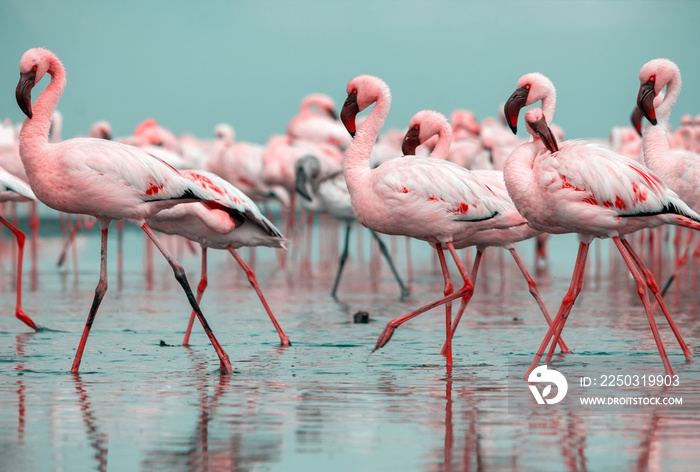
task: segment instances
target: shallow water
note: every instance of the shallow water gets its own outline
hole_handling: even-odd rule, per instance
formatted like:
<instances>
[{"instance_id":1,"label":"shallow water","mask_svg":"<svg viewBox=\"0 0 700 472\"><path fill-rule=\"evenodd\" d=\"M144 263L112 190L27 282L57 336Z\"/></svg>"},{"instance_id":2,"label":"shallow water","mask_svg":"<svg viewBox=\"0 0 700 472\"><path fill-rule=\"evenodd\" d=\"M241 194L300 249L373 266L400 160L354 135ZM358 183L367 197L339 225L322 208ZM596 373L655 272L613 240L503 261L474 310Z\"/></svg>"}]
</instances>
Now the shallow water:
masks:
<instances>
[{"instance_id":1,"label":"shallow water","mask_svg":"<svg viewBox=\"0 0 700 472\"><path fill-rule=\"evenodd\" d=\"M456 470L695 470L700 459L700 375L696 364L687 364L662 316L657 318L669 356L680 382L661 393L683 398L683 406L584 408L574 402L579 377L603 373L664 374L663 368L634 286L606 242L594 245L583 291L566 326L565 339L575 353L556 357L551 366L568 376L571 401L555 405L536 405L522 378L545 332L543 319L509 254L491 250L482 266L476 292L454 342L454 367L447 368L439 350L444 339L444 310L436 309L400 326L387 346L369 355L386 322L440 296L444 287L436 261L426 243L411 242L412 264L411 295L403 300L389 270L370 256L370 236L353 230L350 259L335 302L329 295L336 269L336 245L317 242L310 262L304 263L304 245L294 240L282 271L275 250L257 249L254 265L267 300L294 345L283 348L246 276L227 253L209 250L209 285L202 301L203 311L233 363L234 375L219 375L216 354L197 325L189 348L180 346L190 309L166 262L157 254L152 280L144 272L143 234L127 225L123 271L117 271L115 238L110 239L109 288L97 317L77 376L69 372L98 277L99 235L95 229L77 238L78 266L55 267L62 240L56 224L43 223L36 273L27 257L24 308L39 323L52 329L33 334L11 315L14 304L13 249L5 232L1 255L0 296L5 315L0 318L0 470L242 470ZM575 236L551 237L549 268L535 275L552 316L568 286L576 250ZM666 300L694 355L698 355L697 293L688 274ZM168 245L184 265L193 288L199 279L199 255L171 240ZM403 238L395 238L390 245L401 275L409 273ZM521 255L532 268L533 242L520 244ZM361 309L370 312L369 324L353 324L353 314ZM323 239L339 235L323 222ZM659 394L658 389L636 389L633 394ZM659 269L665 281L669 262Z\"/></svg>"}]
</instances>

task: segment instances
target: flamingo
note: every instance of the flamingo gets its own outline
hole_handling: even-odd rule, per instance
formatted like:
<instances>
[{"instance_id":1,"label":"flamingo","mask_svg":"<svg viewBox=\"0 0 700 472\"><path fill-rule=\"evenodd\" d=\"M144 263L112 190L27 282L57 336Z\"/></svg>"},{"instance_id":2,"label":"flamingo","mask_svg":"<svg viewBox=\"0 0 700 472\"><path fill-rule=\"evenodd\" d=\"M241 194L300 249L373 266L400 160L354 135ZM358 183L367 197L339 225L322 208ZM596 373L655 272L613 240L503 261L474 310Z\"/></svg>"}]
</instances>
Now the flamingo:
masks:
<instances>
[{"instance_id":1,"label":"flamingo","mask_svg":"<svg viewBox=\"0 0 700 472\"><path fill-rule=\"evenodd\" d=\"M25 52L19 63L20 79L16 89L16 101L26 117L19 139L20 153L31 187L38 199L51 208L65 212L91 215L97 218L101 231L101 252L100 275L94 298L70 372L78 372L83 352L98 309L107 288L107 273L106 268L108 229L111 221L126 219L138 224L154 243L172 267L175 277L182 287L218 355L222 374L231 374L232 370L228 356L216 338L195 300L183 269L171 256L144 221L159 211L182 202L202 200L207 201L216 200L219 195L203 189L160 160L135 147L101 139L87 138L76 138L52 144L47 139L51 116L60 99L66 84L65 68L57 56L47 49L35 48ZM48 72L51 80L32 106L31 91Z\"/></svg>"},{"instance_id":2,"label":"flamingo","mask_svg":"<svg viewBox=\"0 0 700 472\"><path fill-rule=\"evenodd\" d=\"M333 287L330 295L335 299L341 276L349 253L349 237L355 218L349 194L342 171L336 173L329 176L321 176L321 164L317 157L308 155L301 158L295 163L296 173L296 192L309 203L308 210L316 212L327 212L334 218L346 223L346 230L344 248L340 257L338 269ZM370 233L376 240L381 253L386 260L399 286L402 298L408 295L408 291L402 281L391 259L389 252L381 239L373 230L369 229Z\"/></svg>"},{"instance_id":3,"label":"flamingo","mask_svg":"<svg viewBox=\"0 0 700 472\"><path fill-rule=\"evenodd\" d=\"M16 300L15 316L28 326L36 331L40 331L42 327L38 325L23 311L21 302L22 288L22 274L25 234L7 220L0 215L0 222L8 228L16 236L18 247L18 252L16 290L17 291ZM36 197L27 183L0 167L0 201L17 201L21 202L25 201L36 202Z\"/></svg>"},{"instance_id":4,"label":"flamingo","mask_svg":"<svg viewBox=\"0 0 700 472\"><path fill-rule=\"evenodd\" d=\"M450 162L429 157L407 156L401 159L390 159L372 170L369 163L372 148L388 115L391 102L391 93L387 84L379 77L362 75L351 79L347 85L347 96L341 112L341 120L354 139L346 150L343 169L355 216L362 225L381 233L408 236L431 243L437 251L445 283L444 297L389 322L380 336L373 351L385 346L398 326L430 309L473 293L473 284L454 247L454 240L468 237L480 230L508 226L506 220L511 208L467 170ZM455 292L447 268L443 247L449 251L465 284ZM451 312L446 308L446 365L452 365L451 330ZM374 104L368 118L357 128L355 119L357 114Z\"/></svg>"},{"instance_id":5,"label":"flamingo","mask_svg":"<svg viewBox=\"0 0 700 472\"><path fill-rule=\"evenodd\" d=\"M578 233L580 242L579 249L569 290L563 300L553 324L548 331L530 367L528 374L537 366L550 340L555 336L545 362L551 361L555 344L581 288L589 245L594 238L612 238L636 282L638 293L646 312L652 333L667 373L674 373L658 333L647 293L647 286L652 290L668 321L687 359L691 359L690 352L684 342L664 303L653 276L624 237L628 234L643 229L659 226L666 223L700 229L700 216L691 209L651 171L635 161L605 148L579 140L567 141L558 146L549 128L550 123L556 106L556 92L551 81L542 74L532 73L521 77L514 92L504 106L509 125L515 133L519 111L523 107L541 100L543 108L533 108L526 113L525 122L533 140L518 147L507 160L504 175L508 191L515 205L532 227L553 233Z\"/></svg>"},{"instance_id":6,"label":"flamingo","mask_svg":"<svg viewBox=\"0 0 700 472\"><path fill-rule=\"evenodd\" d=\"M685 147L671 148L668 127L672 110L680 93L681 85L681 74L677 65L669 59L659 58L650 61L643 65L639 73L640 86L637 101L638 107L648 120L642 139L642 149L645 164L659 176L668 187L678 194L683 201L696 211L700 211L700 155ZM692 233L690 232L685 253L678 258L674 272L665 286L664 292L674 279L678 269L685 261L691 244ZM681 128L691 128L682 123ZM661 94L665 87L667 93ZM687 121L685 116L683 121Z\"/></svg>"},{"instance_id":7,"label":"flamingo","mask_svg":"<svg viewBox=\"0 0 700 472\"><path fill-rule=\"evenodd\" d=\"M245 263L235 249L242 247L264 246L278 248L285 248L285 240L271 222L265 218L251 199L231 184L215 174L200 170L183 170L183 175L205 189L220 194L221 198L215 202L203 202L183 203L161 211L147 219L148 225L154 230L173 235L179 235L199 243L202 248L202 274L195 301L199 304L208 283L207 272L207 248L227 250L245 271L251 285L258 295L280 338L282 347L292 344L273 314L263 294L254 271ZM188 345L195 314L194 310L191 315L182 345Z\"/></svg>"},{"instance_id":8,"label":"flamingo","mask_svg":"<svg viewBox=\"0 0 700 472\"><path fill-rule=\"evenodd\" d=\"M487 247L499 247L507 249L515 261L528 284L529 290L539 307L547 323L551 326L552 321L540 294L536 283L530 274L515 248L515 243L540 235L542 232L534 229L526 224L527 222L516 210L511 201L506 188L502 171L492 170L472 170L473 175L513 208L509 213L512 217L511 226L495 229L489 229L473 234L466 238L461 238L454 243L456 249L472 246L476 246L477 251L471 275L472 282L476 283L479 267L483 254ZM417 146L434 136L438 136L438 141L430 157L446 159L450 151L450 143L452 135L451 128L445 116L435 111L429 110L424 110L417 113L411 118L402 149L405 155L411 155ZM469 300L464 298L453 323L452 332L455 332L465 308ZM560 345L562 352L571 352L562 341Z\"/></svg>"}]
</instances>

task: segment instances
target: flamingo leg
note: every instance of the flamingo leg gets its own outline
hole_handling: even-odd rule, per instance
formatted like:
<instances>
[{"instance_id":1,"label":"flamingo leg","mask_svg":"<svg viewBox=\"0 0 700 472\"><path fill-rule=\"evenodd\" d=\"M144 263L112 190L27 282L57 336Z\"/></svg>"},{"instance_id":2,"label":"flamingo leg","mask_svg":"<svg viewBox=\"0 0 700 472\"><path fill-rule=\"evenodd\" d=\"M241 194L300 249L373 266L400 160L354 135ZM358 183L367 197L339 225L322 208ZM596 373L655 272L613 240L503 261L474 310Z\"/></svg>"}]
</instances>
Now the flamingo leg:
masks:
<instances>
[{"instance_id":1,"label":"flamingo leg","mask_svg":"<svg viewBox=\"0 0 700 472\"><path fill-rule=\"evenodd\" d=\"M106 264L107 260L107 252L108 230L110 222L108 219L106 222L100 221L101 235L101 247L100 274L92 305L90 309L84 330L71 369L71 373L77 373L79 368L83 352L98 309L105 294L108 289Z\"/></svg>"},{"instance_id":2,"label":"flamingo leg","mask_svg":"<svg viewBox=\"0 0 700 472\"><path fill-rule=\"evenodd\" d=\"M560 334L565 322L582 287L584 274L588 251L590 244L582 241L580 243L576 261L570 285L566 295L563 299L558 312L553 322L550 326L525 376L526 380L530 373L536 368L540 361L555 332ZM554 344L558 344L558 334L555 338Z\"/></svg>"},{"instance_id":3,"label":"flamingo leg","mask_svg":"<svg viewBox=\"0 0 700 472\"><path fill-rule=\"evenodd\" d=\"M453 362L451 337L452 333L452 320L451 313L452 301L445 302L446 332L446 340L444 346L446 361L448 366L452 366ZM448 296L454 292L454 287L452 283L442 248L440 244L436 244L436 248L438 249L438 256L445 283L444 291L444 295Z\"/></svg>"},{"instance_id":4,"label":"flamingo leg","mask_svg":"<svg viewBox=\"0 0 700 472\"><path fill-rule=\"evenodd\" d=\"M247 274L249 281L258 295L264 307L280 338L281 344L283 346L290 346L291 344L289 338L285 333L276 319L269 306L258 283L257 278L255 273L244 261L233 247L229 245L227 249L241 266Z\"/></svg>"},{"instance_id":5,"label":"flamingo leg","mask_svg":"<svg viewBox=\"0 0 700 472\"><path fill-rule=\"evenodd\" d=\"M200 281L197 288L196 302L199 306L204 292L208 285L207 256L207 247L202 247L201 257L202 255L201 272ZM183 346L189 346L189 341L196 313L193 309L190 317L183 341Z\"/></svg>"},{"instance_id":6,"label":"flamingo leg","mask_svg":"<svg viewBox=\"0 0 700 472\"><path fill-rule=\"evenodd\" d=\"M153 242L166 259L173 270L176 279L180 284L184 290L190 304L196 313L220 360L221 374L231 374L232 370L228 356L216 338L198 305L192 292L186 277L184 269L173 258L146 223L142 223L141 227L146 234Z\"/></svg>"},{"instance_id":7,"label":"flamingo leg","mask_svg":"<svg viewBox=\"0 0 700 472\"><path fill-rule=\"evenodd\" d=\"M453 337L458 325L461 320L463 314L473 294L473 292L467 297L463 297L457 314L453 322L452 326L452 330L451 337ZM477 249L477 254L474 261L472 267L471 280L473 284L477 284L476 283L478 275L478 271L480 264L482 258L483 252ZM446 352L447 346L445 343L440 353L444 356Z\"/></svg>"},{"instance_id":8,"label":"flamingo leg","mask_svg":"<svg viewBox=\"0 0 700 472\"><path fill-rule=\"evenodd\" d=\"M348 255L349 235L350 237L351 225L347 224L344 247L339 260L339 264L333 288L331 292L331 296L336 300L336 294L337 290L341 277Z\"/></svg>"},{"instance_id":9,"label":"flamingo leg","mask_svg":"<svg viewBox=\"0 0 700 472\"><path fill-rule=\"evenodd\" d=\"M510 248L509 251L527 282L531 294L537 303L549 327L552 325L552 320L542 299L535 281L530 274L522 260L519 256L515 248ZM572 351L568 348L563 339L559 338L559 343L560 349L562 353L571 353Z\"/></svg>"},{"instance_id":10,"label":"flamingo leg","mask_svg":"<svg viewBox=\"0 0 700 472\"><path fill-rule=\"evenodd\" d=\"M30 225L32 238L31 245L32 269L31 267L32 273L36 273L38 269L38 250L39 232L40 220L38 210L38 202L31 202L31 214Z\"/></svg>"},{"instance_id":11,"label":"flamingo leg","mask_svg":"<svg viewBox=\"0 0 700 472\"><path fill-rule=\"evenodd\" d=\"M25 234L0 215L0 222L13 232L17 240L18 248L17 276L16 285L17 293L15 315L17 318L28 326L36 331L40 331L41 327L34 322L30 317L23 312L21 303L22 285L23 261Z\"/></svg>"},{"instance_id":12,"label":"flamingo leg","mask_svg":"<svg viewBox=\"0 0 700 472\"><path fill-rule=\"evenodd\" d=\"M661 357L667 375L675 375L669 361L658 331L647 292L647 285L643 279L641 274L628 250L618 236L612 238L635 280L637 287L637 291L645 309L652 333Z\"/></svg>"},{"instance_id":13,"label":"flamingo leg","mask_svg":"<svg viewBox=\"0 0 700 472\"><path fill-rule=\"evenodd\" d=\"M390 321L381 334L372 352L385 346L391 338L396 328L407 321L423 313L441 305L462 297L469 295L473 291L474 287L472 282L458 257L451 242L446 244L452 254L464 280L464 286L448 296L445 296L405 315ZM441 245L435 245L438 252L442 251Z\"/></svg>"},{"instance_id":14,"label":"flamingo leg","mask_svg":"<svg viewBox=\"0 0 700 472\"><path fill-rule=\"evenodd\" d=\"M382 255L383 255L387 262L400 288L402 298L408 296L408 291L402 281L393 263L390 255L384 243L377 234L377 233L370 229L369 231L376 240Z\"/></svg>"},{"instance_id":15,"label":"flamingo leg","mask_svg":"<svg viewBox=\"0 0 700 472\"><path fill-rule=\"evenodd\" d=\"M622 243L644 276L647 285L654 295L680 346L686 358L690 362L692 362L692 356L689 349L684 341L680 332L672 318L666 306L652 273L643 263L637 254L626 239L621 239Z\"/></svg>"}]
</instances>

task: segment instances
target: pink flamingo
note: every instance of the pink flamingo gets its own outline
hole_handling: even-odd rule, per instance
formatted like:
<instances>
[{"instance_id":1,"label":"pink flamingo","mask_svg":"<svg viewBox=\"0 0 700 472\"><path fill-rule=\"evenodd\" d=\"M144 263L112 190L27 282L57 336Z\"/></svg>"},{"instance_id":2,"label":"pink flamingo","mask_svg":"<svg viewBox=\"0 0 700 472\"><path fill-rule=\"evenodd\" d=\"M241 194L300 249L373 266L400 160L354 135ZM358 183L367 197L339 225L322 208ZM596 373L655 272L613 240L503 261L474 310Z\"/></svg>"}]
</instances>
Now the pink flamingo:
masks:
<instances>
[{"instance_id":1,"label":"pink flamingo","mask_svg":"<svg viewBox=\"0 0 700 472\"><path fill-rule=\"evenodd\" d=\"M673 149L670 145L671 137L668 133L668 129L671 113L680 93L681 85L681 73L676 64L671 60L660 58L649 61L643 65L639 73L640 86L637 99L638 107L649 122L644 131L642 139L642 150L645 164L658 175L668 187L678 194L683 201L696 211L700 210L700 155L690 150L686 146ZM673 281L679 268L685 261L690 248L692 233L689 233L686 250L677 260L674 271L661 294L663 294ZM688 127L682 123L681 128ZM666 88L666 94L661 93Z\"/></svg>"},{"instance_id":2,"label":"pink flamingo","mask_svg":"<svg viewBox=\"0 0 700 472\"><path fill-rule=\"evenodd\" d=\"M135 222L148 235L170 264L190 303L195 310L220 359L222 373L228 374L232 372L229 358L214 335L195 300L182 268L161 244L156 236L146 224L145 219L162 210L181 202L196 200L216 200L218 195L204 190L163 162L137 148L106 140L89 138L77 138L50 145L47 138L51 115L60 99L66 84L65 68L56 55L47 49L37 48L26 51L19 62L20 79L16 89L16 98L19 106L27 117L20 134L20 153L32 188L38 199L50 207L63 212L95 215L101 227L101 253L100 276L95 295L71 370L77 373L89 333L101 301L107 289L107 274L106 267L108 228L111 221L125 219ZM47 73L51 76L50 82L32 106L31 91Z\"/></svg>"},{"instance_id":3,"label":"pink flamingo","mask_svg":"<svg viewBox=\"0 0 700 472\"><path fill-rule=\"evenodd\" d=\"M198 170L183 170L181 174L207 190L219 194L220 198L215 202L203 202L184 203L160 211L146 220L149 226L154 230L173 235L179 235L199 243L202 248L202 273L197 292L196 301L198 305L208 284L207 269L207 248L228 250L247 274L250 283L258 295L280 338L281 346L289 346L291 343L272 312L263 294L254 271L245 263L236 250L241 247L264 246L278 248L285 248L285 239L269 220L264 217L253 201L242 192L220 177L209 172ZM193 310L182 345L188 345L191 331L196 313Z\"/></svg>"},{"instance_id":4,"label":"pink flamingo","mask_svg":"<svg viewBox=\"0 0 700 472\"><path fill-rule=\"evenodd\" d=\"M472 282L476 283L479 267L483 254L487 247L499 247L507 249L515 261L528 284L529 290L539 307L547 323L551 326L552 321L539 292L537 285L514 247L516 243L537 236L543 232L534 229L527 225L527 221L518 213L513 205L511 226L494 229L487 229L457 240L454 243L456 249L476 246L477 252L471 274ZM451 137L451 128L445 116L435 111L425 110L414 114L409 123L409 130L405 136L403 149L404 155L411 155L415 148L433 136L438 136L438 142L430 156L439 159L445 159L449 152ZM492 170L472 170L472 174L502 199L512 206L505 184L502 171ZM469 300L464 298L453 323L452 332L454 334ZM562 352L571 352L561 339L560 345Z\"/></svg>"},{"instance_id":5,"label":"pink flamingo","mask_svg":"<svg viewBox=\"0 0 700 472\"><path fill-rule=\"evenodd\" d=\"M673 372L658 332L647 293L647 286L652 290L688 360L690 353L666 308L653 276L626 240L625 235L642 229L654 227L667 223L700 229L700 216L694 212L652 172L635 161L605 148L577 140L565 142L559 147L548 126L553 117L540 108L528 110L526 116L526 126L533 139L519 147L507 160L504 176L508 191L515 205L532 227L554 233L578 233L580 244L570 288L563 300L553 324L548 331L527 373L536 368L550 340L555 336L545 362L551 361L555 344L561 333L569 313L581 289L589 245L594 238L612 238L636 282L639 296L644 306L653 335L667 373ZM516 89L504 107L510 127L515 131L520 108L541 100L552 115L556 105L555 89L550 80L541 74L525 74L518 82Z\"/></svg>"},{"instance_id":6,"label":"pink flamingo","mask_svg":"<svg viewBox=\"0 0 700 472\"><path fill-rule=\"evenodd\" d=\"M369 166L371 151L389 112L392 94L386 83L378 77L362 75L351 80L347 86L347 97L341 112L341 120L354 138L346 151L343 170L356 219L363 225L380 233L408 236L429 242L435 246L442 268L445 285L445 296L406 315L389 322L376 343L375 351L387 344L398 326L426 311L438 306L469 295L473 292L473 284L455 250L454 241L460 238L466 238L481 230L508 226L512 208L485 186L468 170L444 160L426 157L409 156L399 159L391 159L374 169ZM464 281L463 287L454 292L442 248L447 248L454 260ZM449 307L446 311L446 356L448 365L452 364L451 333L451 315ZM356 114L375 104L367 118L358 129L355 122Z\"/></svg>"},{"instance_id":7,"label":"pink flamingo","mask_svg":"<svg viewBox=\"0 0 700 472\"><path fill-rule=\"evenodd\" d=\"M17 240L18 248L18 252L16 288L17 293L16 300L15 316L21 321L37 332L43 328L36 324L29 316L24 313L21 302L22 288L23 259L24 251L25 234L7 220L0 215L0 222L13 232ZM25 202L27 201L36 202L36 197L29 186L21 179L11 174L0 167L0 201L4 202L6 201Z\"/></svg>"}]
</instances>

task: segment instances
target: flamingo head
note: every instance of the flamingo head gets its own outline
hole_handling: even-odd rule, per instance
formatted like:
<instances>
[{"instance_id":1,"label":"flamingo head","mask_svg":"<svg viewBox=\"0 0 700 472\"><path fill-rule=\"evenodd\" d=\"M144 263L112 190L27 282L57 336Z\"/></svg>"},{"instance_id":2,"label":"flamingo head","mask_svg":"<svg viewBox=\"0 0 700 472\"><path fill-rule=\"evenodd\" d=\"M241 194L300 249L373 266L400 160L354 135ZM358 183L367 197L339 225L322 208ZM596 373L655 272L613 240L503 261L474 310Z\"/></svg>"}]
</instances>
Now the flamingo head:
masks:
<instances>
[{"instance_id":1,"label":"flamingo head","mask_svg":"<svg viewBox=\"0 0 700 472\"><path fill-rule=\"evenodd\" d=\"M637 104L644 115L653 125L657 124L655 105L658 106L659 102L655 103L655 98L661 94L665 86L674 79L680 81L680 72L677 66L673 61L662 58L651 60L642 66L639 73L640 86L637 99Z\"/></svg>"},{"instance_id":2,"label":"flamingo head","mask_svg":"<svg viewBox=\"0 0 700 472\"><path fill-rule=\"evenodd\" d=\"M516 135L517 129L517 123L519 115L519 111L524 107L541 100L554 99L556 93L552 81L545 76L539 73L529 73L524 75L518 80L515 91L506 102L504 106L504 114L507 122L512 132Z\"/></svg>"},{"instance_id":3,"label":"flamingo head","mask_svg":"<svg viewBox=\"0 0 700 472\"><path fill-rule=\"evenodd\" d=\"M300 111L310 110L314 108L321 114L329 117L334 120L339 120L336 111L336 106L334 101L330 96L320 93L315 93L307 96L302 100L300 107Z\"/></svg>"},{"instance_id":4,"label":"flamingo head","mask_svg":"<svg viewBox=\"0 0 700 472\"><path fill-rule=\"evenodd\" d=\"M389 106L391 99L391 93L386 83L381 79L377 77L368 75L361 75L351 80L348 84L346 90L348 95L342 108L340 116L342 122L353 138L357 129L355 121L357 114L361 112L382 98ZM388 112L388 105L386 108Z\"/></svg>"},{"instance_id":5,"label":"flamingo head","mask_svg":"<svg viewBox=\"0 0 700 472\"><path fill-rule=\"evenodd\" d=\"M409 123L409 128L403 140L402 147L402 152L404 156L415 155L416 149L419 145L424 144L434 149L437 143L439 133L446 134L451 142L451 128L445 116L437 111L429 110L422 110L415 114L411 119Z\"/></svg>"},{"instance_id":6,"label":"flamingo head","mask_svg":"<svg viewBox=\"0 0 700 472\"><path fill-rule=\"evenodd\" d=\"M58 60L52 52L42 48L33 48L24 53L20 61L19 67L20 71L20 79L16 89L16 99L20 109L24 112L27 117L32 118L31 96L31 91L35 85L39 82L48 71L51 64L52 60Z\"/></svg>"},{"instance_id":7,"label":"flamingo head","mask_svg":"<svg viewBox=\"0 0 700 472\"><path fill-rule=\"evenodd\" d=\"M93 138L98 138L108 140L112 140L112 136L111 125L106 121L99 121L94 123L90 129L89 136Z\"/></svg>"},{"instance_id":8,"label":"flamingo head","mask_svg":"<svg viewBox=\"0 0 700 472\"><path fill-rule=\"evenodd\" d=\"M296 160L294 167L295 169L295 189L302 197L309 201L313 201L312 192L313 182L315 182L319 175L321 170L320 161L316 156L310 155L305 155Z\"/></svg>"},{"instance_id":9,"label":"flamingo head","mask_svg":"<svg viewBox=\"0 0 700 472\"><path fill-rule=\"evenodd\" d=\"M559 151L557 141L548 124L543 111L539 108L534 108L529 110L525 114L525 119L527 131L536 139L540 139L550 152L555 152Z\"/></svg>"},{"instance_id":10,"label":"flamingo head","mask_svg":"<svg viewBox=\"0 0 700 472\"><path fill-rule=\"evenodd\" d=\"M411 125L403 139L401 150L402 148L402 154L405 156L415 155L417 147L421 144L420 137L420 125L416 123Z\"/></svg>"}]
</instances>

